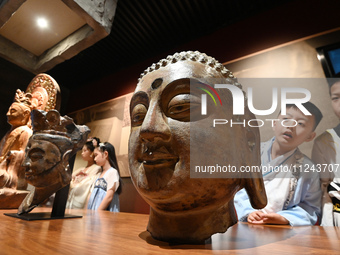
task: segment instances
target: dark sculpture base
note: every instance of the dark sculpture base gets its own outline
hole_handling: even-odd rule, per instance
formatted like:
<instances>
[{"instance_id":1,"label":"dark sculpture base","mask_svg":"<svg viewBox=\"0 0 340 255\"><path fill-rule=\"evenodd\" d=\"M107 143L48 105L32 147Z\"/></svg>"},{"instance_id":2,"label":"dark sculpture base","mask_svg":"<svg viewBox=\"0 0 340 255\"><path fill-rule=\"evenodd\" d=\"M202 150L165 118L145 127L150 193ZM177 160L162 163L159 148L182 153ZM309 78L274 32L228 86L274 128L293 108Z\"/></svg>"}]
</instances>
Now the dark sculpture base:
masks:
<instances>
[{"instance_id":1,"label":"dark sculpture base","mask_svg":"<svg viewBox=\"0 0 340 255\"><path fill-rule=\"evenodd\" d=\"M19 215L16 213L5 213L4 215L12 217L19 218L23 220L31 221L36 220L50 220L57 219L76 218L82 218L82 216L66 214L63 216L52 216L50 212L46 212L42 213L30 213Z\"/></svg>"},{"instance_id":2,"label":"dark sculpture base","mask_svg":"<svg viewBox=\"0 0 340 255\"><path fill-rule=\"evenodd\" d=\"M7 188L3 188L1 189L0 190L0 209L17 209L20 205L24 199L29 193L29 191L25 190L18 190Z\"/></svg>"},{"instance_id":3,"label":"dark sculpture base","mask_svg":"<svg viewBox=\"0 0 340 255\"><path fill-rule=\"evenodd\" d=\"M51 212L31 213L25 213L21 214L15 213L5 213L4 215L17 218L24 220L30 221L37 220L50 220L57 219L78 218L82 218L82 216L77 215L65 214L65 211L67 200L69 189L69 184L56 192L53 205L52 210ZM72 163L72 167L73 169L74 159L76 157L73 157L71 162L69 163Z\"/></svg>"},{"instance_id":4,"label":"dark sculpture base","mask_svg":"<svg viewBox=\"0 0 340 255\"><path fill-rule=\"evenodd\" d=\"M82 216L75 215L65 214L66 205L68 196L69 189L69 185L67 185L56 192L52 209L52 212L32 213L29 212L21 214L15 213L5 213L4 215L17 218L24 220L30 221L37 220L51 220L56 219L77 218L82 218ZM70 160L69 162L71 169L73 169L74 162L75 158L75 156L73 156Z\"/></svg>"}]
</instances>

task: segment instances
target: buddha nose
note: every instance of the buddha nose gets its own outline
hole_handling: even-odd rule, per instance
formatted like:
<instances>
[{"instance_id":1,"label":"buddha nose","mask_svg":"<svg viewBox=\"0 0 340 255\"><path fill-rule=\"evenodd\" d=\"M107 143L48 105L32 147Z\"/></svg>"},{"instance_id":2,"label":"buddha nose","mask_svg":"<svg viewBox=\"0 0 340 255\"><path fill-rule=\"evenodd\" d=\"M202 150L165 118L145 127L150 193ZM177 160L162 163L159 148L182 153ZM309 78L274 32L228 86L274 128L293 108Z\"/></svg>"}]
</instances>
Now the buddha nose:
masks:
<instances>
[{"instance_id":1,"label":"buddha nose","mask_svg":"<svg viewBox=\"0 0 340 255\"><path fill-rule=\"evenodd\" d=\"M164 141L169 141L171 137L171 133L170 128L168 124L168 118L162 111L160 106L155 103L156 104L150 105L150 106L141 127L140 135L142 139L152 142L156 139L160 139Z\"/></svg>"}]
</instances>

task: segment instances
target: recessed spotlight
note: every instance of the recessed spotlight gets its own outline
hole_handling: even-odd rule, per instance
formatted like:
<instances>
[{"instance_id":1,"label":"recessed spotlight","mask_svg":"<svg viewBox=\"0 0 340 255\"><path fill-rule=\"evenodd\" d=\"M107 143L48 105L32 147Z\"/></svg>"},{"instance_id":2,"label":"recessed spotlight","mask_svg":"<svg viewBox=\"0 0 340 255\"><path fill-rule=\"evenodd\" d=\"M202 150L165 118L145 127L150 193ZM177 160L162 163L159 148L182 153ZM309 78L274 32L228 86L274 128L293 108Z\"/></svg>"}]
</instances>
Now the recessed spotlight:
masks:
<instances>
[{"instance_id":1,"label":"recessed spotlight","mask_svg":"<svg viewBox=\"0 0 340 255\"><path fill-rule=\"evenodd\" d=\"M38 18L37 21L37 25L41 28L47 28L48 26L48 21L44 18Z\"/></svg>"}]
</instances>

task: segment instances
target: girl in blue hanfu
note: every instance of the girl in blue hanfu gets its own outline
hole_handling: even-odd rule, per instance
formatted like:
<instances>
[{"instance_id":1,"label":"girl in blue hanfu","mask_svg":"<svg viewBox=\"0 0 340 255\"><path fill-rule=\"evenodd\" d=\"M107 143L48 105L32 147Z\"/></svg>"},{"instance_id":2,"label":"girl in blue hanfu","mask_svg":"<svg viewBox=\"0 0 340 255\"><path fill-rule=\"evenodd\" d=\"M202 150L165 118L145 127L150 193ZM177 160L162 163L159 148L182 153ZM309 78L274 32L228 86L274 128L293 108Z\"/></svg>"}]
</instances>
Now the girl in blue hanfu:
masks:
<instances>
[{"instance_id":1,"label":"girl in blue hanfu","mask_svg":"<svg viewBox=\"0 0 340 255\"><path fill-rule=\"evenodd\" d=\"M121 180L118 166L116 158L114 146L106 141L103 145L102 142L94 151L95 161L97 165L101 166L102 171L98 179L95 181L94 188L91 194L88 204L88 209L95 210L106 210L114 212L120 212L119 197L120 192L121 194Z\"/></svg>"}]
</instances>

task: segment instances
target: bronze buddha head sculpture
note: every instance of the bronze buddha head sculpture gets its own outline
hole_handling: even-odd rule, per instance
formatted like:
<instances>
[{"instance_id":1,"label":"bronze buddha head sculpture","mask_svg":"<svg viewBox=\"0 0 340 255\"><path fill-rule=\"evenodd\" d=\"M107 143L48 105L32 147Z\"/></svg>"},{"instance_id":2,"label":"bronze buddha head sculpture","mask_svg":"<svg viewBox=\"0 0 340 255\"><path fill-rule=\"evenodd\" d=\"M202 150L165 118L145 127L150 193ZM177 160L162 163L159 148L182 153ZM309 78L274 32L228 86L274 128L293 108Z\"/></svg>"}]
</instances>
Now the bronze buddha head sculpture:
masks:
<instances>
[{"instance_id":1,"label":"bronze buddha head sculpture","mask_svg":"<svg viewBox=\"0 0 340 255\"><path fill-rule=\"evenodd\" d=\"M131 131L129 142L129 162L132 180L138 191L151 207L148 230L155 239L171 242L186 243L199 243L209 238L212 234L226 231L228 227L236 223L237 219L234 212L233 197L239 189L246 188L251 197L254 207L261 208L266 205L266 197L261 173L239 173L232 175L215 178L205 175L192 176L194 165L213 165L220 161L226 165L231 164L238 168L242 165L260 165L259 136L258 128L245 127L241 125L236 125L232 128L220 127L213 127L212 123L215 118L233 119L237 122L239 117L233 116L232 109L232 97L230 91L226 90L217 91L227 107L225 111L217 113L208 103L209 113L202 116L202 90L198 88L212 82L221 84L226 83L242 88L231 72L213 58L199 52L188 52L177 53L162 60L150 67L142 74L130 103ZM244 120L254 119L254 115L249 110L245 109Z\"/></svg>"}]
</instances>

